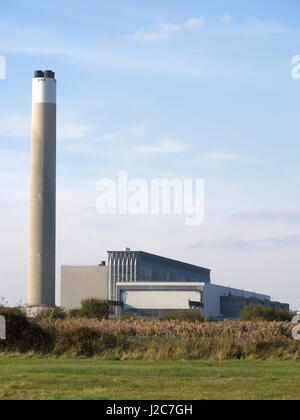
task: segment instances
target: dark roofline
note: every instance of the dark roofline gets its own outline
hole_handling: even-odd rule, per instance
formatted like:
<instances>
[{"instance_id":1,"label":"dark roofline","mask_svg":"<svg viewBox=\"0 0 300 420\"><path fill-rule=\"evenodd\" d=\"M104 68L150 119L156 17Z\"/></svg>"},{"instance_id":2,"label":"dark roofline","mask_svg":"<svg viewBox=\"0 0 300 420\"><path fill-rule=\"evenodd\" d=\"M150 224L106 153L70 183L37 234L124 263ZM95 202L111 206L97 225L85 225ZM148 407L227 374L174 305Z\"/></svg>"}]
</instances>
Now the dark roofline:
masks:
<instances>
[{"instance_id":1,"label":"dark roofline","mask_svg":"<svg viewBox=\"0 0 300 420\"><path fill-rule=\"evenodd\" d=\"M109 253L115 253L115 252L127 254L125 253L134 253L151 257L153 257L158 260L162 262L168 263L182 267L188 268L192 270L198 271L200 270L206 273L211 273L211 269L209 269L191 264L173 259L168 258L153 254L142 251L106 251Z\"/></svg>"}]
</instances>

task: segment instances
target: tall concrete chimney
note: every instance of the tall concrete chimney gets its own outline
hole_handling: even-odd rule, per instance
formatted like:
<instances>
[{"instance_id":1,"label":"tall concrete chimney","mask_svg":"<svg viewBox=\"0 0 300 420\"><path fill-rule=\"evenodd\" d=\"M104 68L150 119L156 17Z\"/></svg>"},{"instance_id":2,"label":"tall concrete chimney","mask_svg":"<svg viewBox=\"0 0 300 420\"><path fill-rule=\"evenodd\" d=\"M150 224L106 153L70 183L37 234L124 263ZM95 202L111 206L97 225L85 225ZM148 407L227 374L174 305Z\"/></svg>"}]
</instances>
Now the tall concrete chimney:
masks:
<instances>
[{"instance_id":1,"label":"tall concrete chimney","mask_svg":"<svg viewBox=\"0 0 300 420\"><path fill-rule=\"evenodd\" d=\"M28 277L28 307L37 310L55 306L55 266L56 232L56 82L54 72L48 70L34 72L32 95L32 132L31 155L31 184L30 217L29 264Z\"/></svg>"}]
</instances>

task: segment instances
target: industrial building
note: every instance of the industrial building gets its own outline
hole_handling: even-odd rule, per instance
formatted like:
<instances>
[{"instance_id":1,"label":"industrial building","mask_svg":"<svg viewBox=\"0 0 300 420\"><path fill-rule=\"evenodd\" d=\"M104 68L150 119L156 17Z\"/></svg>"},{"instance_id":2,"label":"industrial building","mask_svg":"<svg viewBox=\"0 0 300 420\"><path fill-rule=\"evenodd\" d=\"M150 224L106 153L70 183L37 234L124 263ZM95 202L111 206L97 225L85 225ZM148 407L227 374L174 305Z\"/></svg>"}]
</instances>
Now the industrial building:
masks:
<instances>
[{"instance_id":1,"label":"industrial building","mask_svg":"<svg viewBox=\"0 0 300 420\"><path fill-rule=\"evenodd\" d=\"M184 283L199 282L210 283L210 270L189 264L166 258L140 251L134 253L128 249L122 252L114 251L108 251L108 268L109 300L117 300L117 283L139 283L175 282L180 282Z\"/></svg>"},{"instance_id":2,"label":"industrial building","mask_svg":"<svg viewBox=\"0 0 300 420\"><path fill-rule=\"evenodd\" d=\"M196 310L202 313L205 317L213 319L237 319L245 305L261 304L267 307L289 310L289 305L271 301L271 296L211 284L210 274L211 270L182 262L140 251L133 251L126 249L122 251L108 251L108 266L104 261L98 266L90 267L63 266L61 277L61 306L67 309L74 309L80 306L81 300L91 297L108 299L115 308L116 315L128 314L144 317L161 317L175 310Z\"/></svg>"}]
</instances>

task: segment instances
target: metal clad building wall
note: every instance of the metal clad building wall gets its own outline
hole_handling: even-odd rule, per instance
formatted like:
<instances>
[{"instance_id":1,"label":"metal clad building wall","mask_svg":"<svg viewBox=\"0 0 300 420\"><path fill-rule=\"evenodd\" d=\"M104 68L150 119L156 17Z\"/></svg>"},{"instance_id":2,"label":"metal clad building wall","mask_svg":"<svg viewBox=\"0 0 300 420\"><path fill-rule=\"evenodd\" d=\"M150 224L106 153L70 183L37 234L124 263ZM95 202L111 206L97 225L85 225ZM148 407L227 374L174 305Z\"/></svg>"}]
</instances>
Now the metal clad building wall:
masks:
<instances>
[{"instance_id":1,"label":"metal clad building wall","mask_svg":"<svg viewBox=\"0 0 300 420\"><path fill-rule=\"evenodd\" d=\"M117 300L116 293L116 283L147 282L199 282L210 283L210 270L200 267L174 260L139 251L109 251L109 296L110 300Z\"/></svg>"},{"instance_id":2,"label":"metal clad building wall","mask_svg":"<svg viewBox=\"0 0 300 420\"><path fill-rule=\"evenodd\" d=\"M138 259L138 252L115 252L108 252L108 265L109 287L109 300L116 300L116 283L123 283L136 282L138 277L138 266L139 268Z\"/></svg>"},{"instance_id":3,"label":"metal clad building wall","mask_svg":"<svg viewBox=\"0 0 300 420\"><path fill-rule=\"evenodd\" d=\"M145 253L140 253L140 260L141 268L139 281L148 282L187 282L209 282L210 278L208 270L203 269L200 267L194 267L185 263L181 263L159 257L149 255Z\"/></svg>"}]
</instances>

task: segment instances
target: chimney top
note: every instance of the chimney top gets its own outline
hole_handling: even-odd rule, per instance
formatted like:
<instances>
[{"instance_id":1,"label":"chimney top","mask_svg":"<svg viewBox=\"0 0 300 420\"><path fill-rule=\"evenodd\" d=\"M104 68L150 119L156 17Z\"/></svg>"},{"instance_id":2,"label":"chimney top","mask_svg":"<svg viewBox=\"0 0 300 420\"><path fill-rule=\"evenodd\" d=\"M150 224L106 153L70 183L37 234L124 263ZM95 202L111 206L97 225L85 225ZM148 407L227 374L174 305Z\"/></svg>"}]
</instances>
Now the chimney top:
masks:
<instances>
[{"instance_id":1,"label":"chimney top","mask_svg":"<svg viewBox=\"0 0 300 420\"><path fill-rule=\"evenodd\" d=\"M43 78L44 76L44 72L40 70L38 70L34 72L34 78Z\"/></svg>"},{"instance_id":2,"label":"chimney top","mask_svg":"<svg viewBox=\"0 0 300 420\"><path fill-rule=\"evenodd\" d=\"M54 79L55 77L55 73L53 71L49 70L41 71L42 70L38 70L34 72L34 78L50 78Z\"/></svg>"}]
</instances>

